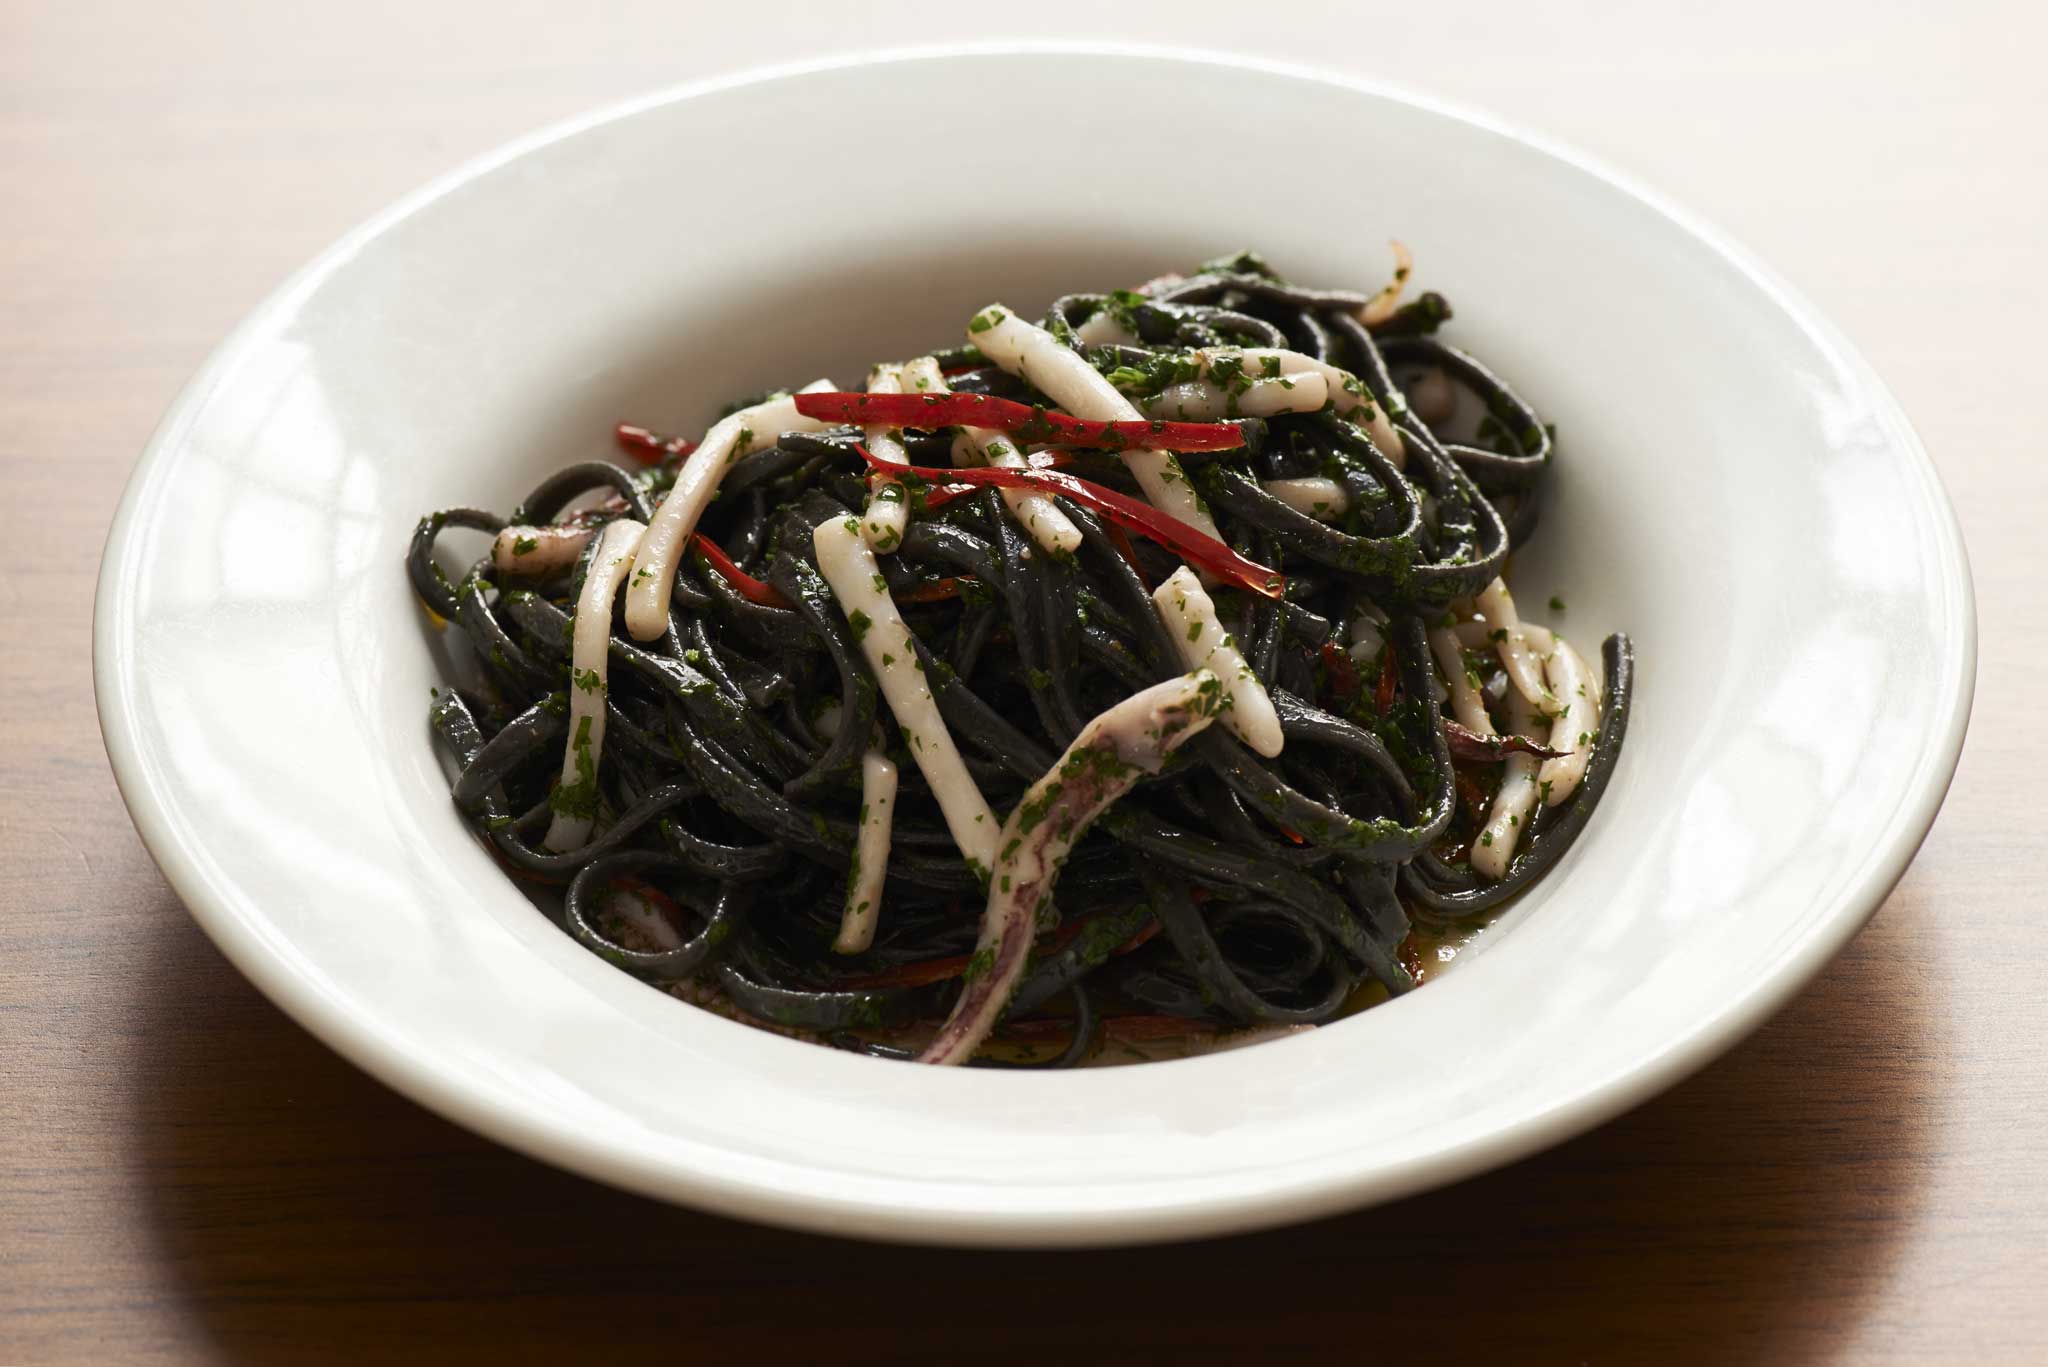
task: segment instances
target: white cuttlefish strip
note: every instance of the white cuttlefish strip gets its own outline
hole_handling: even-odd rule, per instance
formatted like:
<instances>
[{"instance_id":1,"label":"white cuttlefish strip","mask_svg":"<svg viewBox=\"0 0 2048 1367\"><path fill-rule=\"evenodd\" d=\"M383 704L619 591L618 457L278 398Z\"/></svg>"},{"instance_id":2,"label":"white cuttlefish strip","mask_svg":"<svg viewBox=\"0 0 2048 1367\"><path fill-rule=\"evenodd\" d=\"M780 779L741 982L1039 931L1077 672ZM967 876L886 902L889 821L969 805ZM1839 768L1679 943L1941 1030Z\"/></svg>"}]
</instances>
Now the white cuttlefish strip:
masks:
<instances>
[{"instance_id":1,"label":"white cuttlefish strip","mask_svg":"<svg viewBox=\"0 0 2048 1367\"><path fill-rule=\"evenodd\" d=\"M1597 682L1585 660L1573 646L1561 636L1540 628L1524 627L1533 646L1550 645L1544 668L1551 691L1564 709L1554 715L1548 746L1566 753L1559 758L1544 761L1537 776L1547 805L1555 806L1568 799L1583 778L1600 724Z\"/></svg>"},{"instance_id":2,"label":"white cuttlefish strip","mask_svg":"<svg viewBox=\"0 0 2048 1367\"><path fill-rule=\"evenodd\" d=\"M1349 652L1355 663L1368 664L1376 660L1385 646L1388 620L1384 612L1369 603L1348 628Z\"/></svg>"},{"instance_id":3,"label":"white cuttlefish strip","mask_svg":"<svg viewBox=\"0 0 2048 1367\"><path fill-rule=\"evenodd\" d=\"M1504 762L1502 779L1484 828L1469 853L1472 870L1493 881L1502 878L1510 868L1518 839L1525 830L1539 799L1538 758L1524 753L1509 753ZM1517 690L1510 690L1505 700L1506 716L1510 732L1538 741L1536 708Z\"/></svg>"},{"instance_id":4,"label":"white cuttlefish strip","mask_svg":"<svg viewBox=\"0 0 2048 1367\"><path fill-rule=\"evenodd\" d=\"M1243 387L1226 387L1206 378L1169 384L1157 394L1139 400L1146 416L1191 421L1214 421L1232 417L1270 417L1285 413L1314 412L1324 407L1331 397L1328 382L1319 374L1311 372L1296 376L1248 377Z\"/></svg>"},{"instance_id":5,"label":"white cuttlefish strip","mask_svg":"<svg viewBox=\"0 0 2048 1367\"><path fill-rule=\"evenodd\" d=\"M881 898L892 841L894 805L898 786L898 767L878 751L869 750L863 757L861 806L854 864L849 876L839 931L832 947L838 954L858 954L871 946L878 920Z\"/></svg>"},{"instance_id":6,"label":"white cuttlefish strip","mask_svg":"<svg viewBox=\"0 0 2048 1367\"><path fill-rule=\"evenodd\" d=\"M876 472L870 475L870 496L862 521L862 534L870 547L883 554L900 546L908 521L909 507L905 489L899 481L884 473ZM898 430L880 425L869 425L864 430L865 446L876 458L898 466L907 466L910 462ZM874 394L898 394L903 392L903 368L884 364L870 378L868 392Z\"/></svg>"},{"instance_id":7,"label":"white cuttlefish strip","mask_svg":"<svg viewBox=\"0 0 2048 1367\"><path fill-rule=\"evenodd\" d=\"M1026 790L1004 825L977 944L952 1011L918 1061L951 1066L966 1062L994 1028L1026 968L1041 909L1050 903L1061 866L1093 821L1146 774L1158 773L1172 751L1210 724L1224 704L1218 678L1208 670L1197 670L1139 691L1091 719L1051 769Z\"/></svg>"},{"instance_id":8,"label":"white cuttlefish strip","mask_svg":"<svg viewBox=\"0 0 2048 1367\"><path fill-rule=\"evenodd\" d=\"M893 714L959 849L984 877L993 866L999 824L966 767L936 705L914 648L913 637L883 582L875 556L860 535L856 518L838 516L817 524L813 537L819 568L851 624Z\"/></svg>"},{"instance_id":9,"label":"white cuttlefish strip","mask_svg":"<svg viewBox=\"0 0 2048 1367\"><path fill-rule=\"evenodd\" d=\"M543 578L570 568L595 534L589 527L510 525L501 530L494 539L492 549L493 567L500 573L518 577Z\"/></svg>"},{"instance_id":10,"label":"white cuttlefish strip","mask_svg":"<svg viewBox=\"0 0 2048 1367\"><path fill-rule=\"evenodd\" d=\"M1476 597L1474 606L1485 618L1502 663L1515 687L1526 700L1537 707L1547 709L1555 707L1556 701L1545 683L1541 662L1530 648L1513 599L1502 579L1497 577Z\"/></svg>"},{"instance_id":11,"label":"white cuttlefish strip","mask_svg":"<svg viewBox=\"0 0 2048 1367\"><path fill-rule=\"evenodd\" d=\"M682 947L685 941L664 915L653 905L637 894L621 890L613 895L607 907L611 912L651 941L656 951L672 951Z\"/></svg>"},{"instance_id":12,"label":"white cuttlefish strip","mask_svg":"<svg viewBox=\"0 0 2048 1367\"><path fill-rule=\"evenodd\" d=\"M1557 805L1569 797L1583 777L1599 727L1598 680L1582 655L1558 634L1532 623L1520 624L1529 649L1543 662L1551 701L1535 709L1537 715L1552 718L1548 748L1566 752L1561 758L1544 761L1538 775L1538 785L1546 785L1547 805ZM1483 629L1485 624L1460 624L1461 635L1471 628ZM1547 711L1562 704L1562 711Z\"/></svg>"},{"instance_id":13,"label":"white cuttlefish strip","mask_svg":"<svg viewBox=\"0 0 2048 1367\"><path fill-rule=\"evenodd\" d=\"M562 853L585 845L594 826L597 776L607 719L608 660L614 602L647 530L639 521L621 518L605 525L585 578L573 617L568 733L557 796L570 792L587 811L568 812L558 806L542 843L545 849Z\"/></svg>"},{"instance_id":14,"label":"white cuttlefish strip","mask_svg":"<svg viewBox=\"0 0 2048 1367\"><path fill-rule=\"evenodd\" d=\"M1377 325L1391 317L1397 309L1413 269L1413 257L1411 251L1399 240L1389 240L1395 263L1395 269L1388 284L1366 301L1358 311L1359 321L1369 326Z\"/></svg>"},{"instance_id":15,"label":"white cuttlefish strip","mask_svg":"<svg viewBox=\"0 0 2048 1367\"><path fill-rule=\"evenodd\" d=\"M1011 512L1041 546L1053 553L1071 553L1080 547L1082 535L1077 525L1058 507L1051 495L1035 490L1001 489L997 491ZM1028 462L1004 433L984 428L963 428L951 448L955 467L966 468L985 465L1027 469Z\"/></svg>"},{"instance_id":16,"label":"white cuttlefish strip","mask_svg":"<svg viewBox=\"0 0 2048 1367\"><path fill-rule=\"evenodd\" d=\"M1441 366L1425 370L1406 394L1416 419L1432 426L1445 423L1455 415L1457 409L1458 390L1448 375Z\"/></svg>"},{"instance_id":17,"label":"white cuttlefish strip","mask_svg":"<svg viewBox=\"0 0 2048 1367\"><path fill-rule=\"evenodd\" d=\"M941 394L951 392L942 370L934 356L924 355L905 362L901 368L901 384L904 392Z\"/></svg>"},{"instance_id":18,"label":"white cuttlefish strip","mask_svg":"<svg viewBox=\"0 0 2048 1367\"><path fill-rule=\"evenodd\" d=\"M1032 489L999 489L999 495L1012 514L1044 550L1064 555L1076 551L1083 540L1080 530L1047 493ZM963 427L951 453L956 467L990 464L1022 469L1027 463L1006 434L992 428ZM934 358L926 355L903 366L903 384L908 391L920 393L944 393L951 392Z\"/></svg>"},{"instance_id":19,"label":"white cuttlefish strip","mask_svg":"<svg viewBox=\"0 0 2048 1367\"><path fill-rule=\"evenodd\" d=\"M1448 690L1454 716L1467 729L1482 737L1491 737L1498 734L1485 707L1484 697L1469 677L1463 655L1463 647L1455 630L1449 627L1432 627L1427 634L1428 642Z\"/></svg>"},{"instance_id":20,"label":"white cuttlefish strip","mask_svg":"<svg viewBox=\"0 0 2048 1367\"><path fill-rule=\"evenodd\" d=\"M1483 620L1475 619L1458 622L1452 629L1461 645L1468 649L1482 649L1494 643L1490 624ZM1525 626L1525 634L1533 629Z\"/></svg>"},{"instance_id":21,"label":"white cuttlefish strip","mask_svg":"<svg viewBox=\"0 0 2048 1367\"><path fill-rule=\"evenodd\" d=\"M679 470L674 485L649 523L626 594L626 625L635 639L652 640L665 633L677 569L696 526L732 462L749 453L771 446L783 433L823 431L829 424L797 414L792 397L785 394L731 414L713 425ZM832 391L835 387L829 379L819 379L798 392Z\"/></svg>"},{"instance_id":22,"label":"white cuttlefish strip","mask_svg":"<svg viewBox=\"0 0 2048 1367\"><path fill-rule=\"evenodd\" d=\"M993 304L977 313L968 326L967 339L1000 368L1029 382L1070 415L1091 421L1145 421L1144 415L1079 354L1042 329L1026 321L1001 304ZM1131 448L1120 455L1153 506L1211 538L1221 539L1214 522L1172 452Z\"/></svg>"},{"instance_id":23,"label":"white cuttlefish strip","mask_svg":"<svg viewBox=\"0 0 2048 1367\"><path fill-rule=\"evenodd\" d=\"M1301 352L1280 348L1222 349L1199 351L1206 372L1215 359L1232 356L1241 357L1247 376L1260 376L1276 365L1281 377L1319 375L1326 383L1327 393L1338 415L1362 421L1371 440L1398 470L1406 467L1406 445L1385 408L1374 400L1365 384L1350 372Z\"/></svg>"},{"instance_id":24,"label":"white cuttlefish strip","mask_svg":"<svg viewBox=\"0 0 2048 1367\"><path fill-rule=\"evenodd\" d=\"M1262 489L1302 515L1321 520L1330 520L1341 517L1348 509L1348 496L1342 486L1333 480L1320 476L1266 480L1261 484Z\"/></svg>"},{"instance_id":25,"label":"white cuttlefish strip","mask_svg":"<svg viewBox=\"0 0 2048 1367\"><path fill-rule=\"evenodd\" d=\"M1263 757L1278 756L1284 747L1284 735L1271 697L1221 622L1213 602L1194 572L1182 565L1153 591L1154 604L1189 669L1210 669L1222 683L1227 702L1221 720L1225 726Z\"/></svg>"},{"instance_id":26,"label":"white cuttlefish strip","mask_svg":"<svg viewBox=\"0 0 2048 1367\"><path fill-rule=\"evenodd\" d=\"M1085 346L1116 345L1142 345L1142 339L1130 331L1112 310L1105 307L1093 314L1075 329L1075 338Z\"/></svg>"}]
</instances>

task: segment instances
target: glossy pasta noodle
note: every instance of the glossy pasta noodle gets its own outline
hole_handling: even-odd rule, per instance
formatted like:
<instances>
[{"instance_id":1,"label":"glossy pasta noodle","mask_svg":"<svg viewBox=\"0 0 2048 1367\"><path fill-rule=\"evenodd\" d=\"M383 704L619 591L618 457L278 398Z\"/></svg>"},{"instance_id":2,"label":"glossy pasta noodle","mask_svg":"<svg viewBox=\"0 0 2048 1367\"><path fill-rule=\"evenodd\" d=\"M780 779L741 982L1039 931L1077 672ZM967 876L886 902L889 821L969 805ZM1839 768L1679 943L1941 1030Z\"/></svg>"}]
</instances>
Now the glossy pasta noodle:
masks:
<instances>
[{"instance_id":1,"label":"glossy pasta noodle","mask_svg":"<svg viewBox=\"0 0 2048 1367\"><path fill-rule=\"evenodd\" d=\"M696 442L620 428L624 458L568 465L506 515L451 507L421 521L406 562L413 588L452 648L430 714L460 812L514 878L558 888L561 926L597 955L689 1001L784 1033L881 1056L1015 1068L1189 1052L1315 1026L1417 986L1427 973L1417 946L1478 922L1555 865L1587 822L1617 763L1629 714L1633 654L1619 634L1592 660L1519 610L1503 578L1510 552L1534 533L1555 439L1533 408L1483 364L1436 335L1451 309L1436 293L1403 304L1407 254L1390 285L1372 293L1299 288L1247 252L1129 290L1061 297L1036 321L992 303L929 354L883 362L844 389L827 379L737 403ZM465 569L443 557L452 528L488 534L490 548Z\"/></svg>"}]
</instances>

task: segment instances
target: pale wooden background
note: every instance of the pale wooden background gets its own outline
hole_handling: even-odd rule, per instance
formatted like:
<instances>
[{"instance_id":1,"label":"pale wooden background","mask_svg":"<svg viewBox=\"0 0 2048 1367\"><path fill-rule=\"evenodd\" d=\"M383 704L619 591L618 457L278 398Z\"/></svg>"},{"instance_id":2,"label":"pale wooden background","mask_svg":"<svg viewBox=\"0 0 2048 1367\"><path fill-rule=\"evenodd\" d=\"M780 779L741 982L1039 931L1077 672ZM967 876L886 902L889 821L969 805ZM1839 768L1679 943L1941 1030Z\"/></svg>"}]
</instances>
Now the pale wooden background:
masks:
<instances>
[{"instance_id":1,"label":"pale wooden background","mask_svg":"<svg viewBox=\"0 0 2048 1367\"><path fill-rule=\"evenodd\" d=\"M1042 27L921 5L636 4L577 19L566 4L110 5L0 2L0 465L9 560L0 598L0 1362L562 1359L578 1351L692 1360L947 1360L987 1335L1023 1360L1244 1360L1251 1353L1460 1361L2037 1362L2048 1360L2048 904L2048 849L2027 817L2048 761L2037 705L2048 660L2035 621L2048 490L2037 373L2048 300L2048 105L2038 67L2048 28L2035 5L1724 4L1691 21L1620 5L1029 5ZM88 648L91 579L119 487L156 417L217 338L289 269L401 191L510 135L624 93L734 67L878 44L1042 33L1195 42L1391 75L1586 147L1718 219L1818 301L1868 353L1916 419L1960 508L1976 569L1983 642L1976 726L1949 804L1919 859L1867 932L1781 1018L1691 1082L1596 1134L1502 1173L1380 1211L1242 1240L1126 1254L977 1255L864 1248L736 1225L624 1197L500 1152L387 1093L309 1039L245 986L192 927L132 834L108 774L91 707Z\"/></svg>"}]
</instances>

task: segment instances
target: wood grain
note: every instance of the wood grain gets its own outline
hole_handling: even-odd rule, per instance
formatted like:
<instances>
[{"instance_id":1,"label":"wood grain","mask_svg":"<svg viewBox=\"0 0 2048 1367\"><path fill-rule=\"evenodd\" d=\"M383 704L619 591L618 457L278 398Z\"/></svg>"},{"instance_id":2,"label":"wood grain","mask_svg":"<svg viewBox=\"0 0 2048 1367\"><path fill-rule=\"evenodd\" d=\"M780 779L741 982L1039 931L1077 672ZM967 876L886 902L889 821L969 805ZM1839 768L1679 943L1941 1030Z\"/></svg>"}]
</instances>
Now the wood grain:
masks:
<instances>
[{"instance_id":1,"label":"wood grain","mask_svg":"<svg viewBox=\"0 0 2048 1367\"><path fill-rule=\"evenodd\" d=\"M676 1359L948 1361L989 1342L1018 1360L1241 1361L1254 1356L1520 1362L2041 1362L2048 1353L2047 845L2020 818L2048 763L2034 709L2048 649L2031 633L2048 496L2031 373L2047 302L2042 87L2030 65L2048 30L2034 7L1720 6L1693 22L1588 2L1544 7L1232 7L1033 5L1062 32L1141 40L1171 37L1395 77L1575 140L1733 228L1844 324L1914 413L1958 504L1975 563L1984 643L1973 740L1935 833L1868 931L1800 999L1733 1054L1629 1117L1517 1167L1388 1208L1260 1236L1134 1253L982 1254L870 1248L743 1226L626 1197L509 1155L417 1109L341 1062L255 995L193 928L127 825L90 709L89 596L109 513L152 422L213 343L277 280L349 225L428 176L523 129L634 90L740 66L911 38L1031 36L918 6L610 7L594 18L535 3L129 6L0 3L0 485L14 559L0 590L0 1362Z\"/></svg>"}]
</instances>

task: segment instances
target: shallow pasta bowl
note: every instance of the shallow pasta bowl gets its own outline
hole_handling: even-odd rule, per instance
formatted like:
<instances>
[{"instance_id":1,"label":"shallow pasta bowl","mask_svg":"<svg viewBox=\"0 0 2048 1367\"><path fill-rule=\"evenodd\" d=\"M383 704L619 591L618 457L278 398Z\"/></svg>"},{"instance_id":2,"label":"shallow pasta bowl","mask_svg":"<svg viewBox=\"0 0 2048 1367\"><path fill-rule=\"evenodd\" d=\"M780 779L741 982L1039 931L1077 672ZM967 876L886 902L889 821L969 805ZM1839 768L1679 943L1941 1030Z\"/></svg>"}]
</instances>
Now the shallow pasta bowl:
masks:
<instances>
[{"instance_id":1,"label":"shallow pasta bowl","mask_svg":"<svg viewBox=\"0 0 2048 1367\"><path fill-rule=\"evenodd\" d=\"M1933 820L1961 747L1974 673L1974 621L1964 549L1931 465L1892 400L1838 335L1759 265L1685 215L1575 158L1493 125L1360 84L1195 55L1066 50L932 52L769 73L673 91L540 134L439 181L344 239L254 312L179 398L137 468L108 540L95 621L97 695L110 758L142 836L199 922L258 987L340 1052L417 1101L530 1154L646 1194L775 1223L884 1238L994 1244L1125 1242L1251 1228L1393 1197L1529 1153L1634 1105L1728 1047L1808 980L1880 904ZM1366 282L1395 234L1418 250L1418 279L1459 306L1454 329L1560 425L1561 449L1540 531L1513 575L1525 604L1562 594L1575 640L1628 629L1639 653L1635 715L1614 785L1571 854L1438 982L1356 1019L1252 1049L1140 1067L1041 1075L913 1068L801 1045L689 1008L591 957L539 916L458 821L423 716L436 669L399 564L416 516L457 502L507 506L544 471L603 451L614 421L699 428L724 397L925 348L991 298L1034 310L1061 291L1118 286L1246 244L1305 282ZM832 131L952 121L997 88L1030 89L1034 122L970 175L829 152ZM1097 118L1102 91L1194 130L1254 130L1271 162L1138 194L1158 151L1155 121Z\"/></svg>"}]
</instances>

